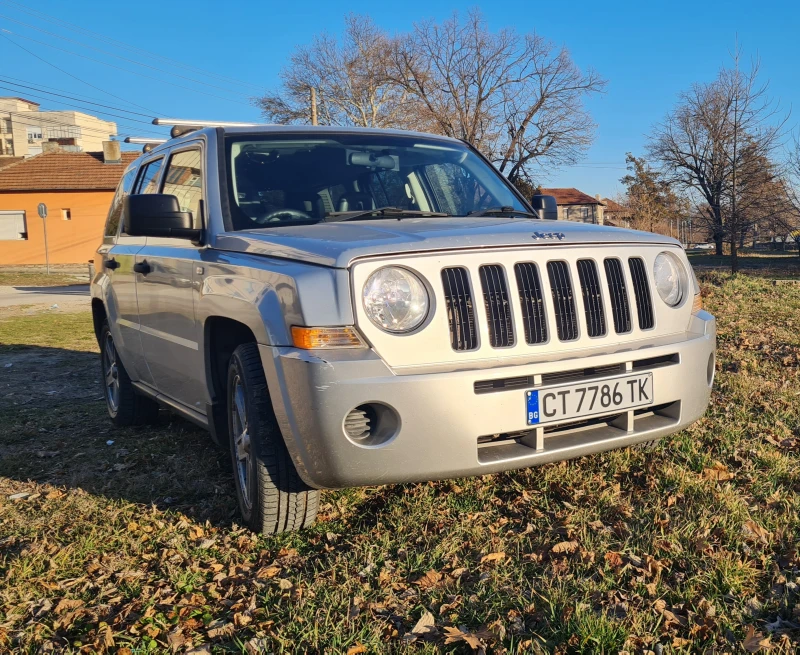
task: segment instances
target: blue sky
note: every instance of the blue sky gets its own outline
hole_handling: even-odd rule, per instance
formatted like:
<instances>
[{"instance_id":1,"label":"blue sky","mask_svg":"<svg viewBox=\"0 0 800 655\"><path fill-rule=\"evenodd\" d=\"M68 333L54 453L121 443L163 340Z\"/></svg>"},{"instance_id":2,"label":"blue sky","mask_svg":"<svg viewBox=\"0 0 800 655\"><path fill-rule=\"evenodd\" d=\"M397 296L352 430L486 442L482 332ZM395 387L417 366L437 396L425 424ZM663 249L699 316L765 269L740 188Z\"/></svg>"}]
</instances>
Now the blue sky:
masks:
<instances>
[{"instance_id":1,"label":"blue sky","mask_svg":"<svg viewBox=\"0 0 800 655\"><path fill-rule=\"evenodd\" d=\"M479 6L493 29L512 25L521 31L534 31L569 48L578 66L594 68L609 81L607 93L592 100L589 106L598 127L596 141L581 165L550 171L542 182L548 186L575 186L588 193L612 196L620 191L626 151L642 154L647 131L673 106L678 93L695 82L711 80L720 66L727 63L737 37L746 57L760 56L763 79L786 111L800 106L800 2L705 2L535 2L514 0L461 4L445 0L407 0L391 3L358 0L315 2L216 2L201 0L188 4L149 0L127 3L92 0L24 0L0 0L0 26L1 32L49 64L0 37L0 77L51 90L148 115L155 109L161 115L255 121L259 114L246 98L277 85L279 71L292 49L322 31L339 32L346 12L367 13L389 31L406 31L416 19L441 19L472 6ZM198 79L198 73L103 43L62 25L56 25L24 11L36 10L168 58L245 83L199 77L218 89L176 76ZM141 122L119 121L121 135L154 131L144 115L120 114ZM31 97L47 108L67 109L72 100ZM87 44L164 70L147 69L89 48ZM0 87L0 95L35 96L36 92L16 87L16 93ZM59 47L100 61L92 61L50 46ZM30 26L79 42L64 41ZM796 111L789 123L794 126L800 122ZM132 69L156 79L134 75Z\"/></svg>"}]
</instances>

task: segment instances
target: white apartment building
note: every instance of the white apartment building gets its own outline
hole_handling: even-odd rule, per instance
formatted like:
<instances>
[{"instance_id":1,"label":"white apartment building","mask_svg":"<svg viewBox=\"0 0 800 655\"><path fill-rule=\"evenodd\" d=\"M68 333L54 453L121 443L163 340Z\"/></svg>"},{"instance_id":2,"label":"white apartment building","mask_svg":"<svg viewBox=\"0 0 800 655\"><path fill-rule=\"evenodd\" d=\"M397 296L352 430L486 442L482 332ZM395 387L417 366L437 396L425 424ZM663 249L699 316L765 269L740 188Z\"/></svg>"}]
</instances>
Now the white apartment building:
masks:
<instances>
[{"instance_id":1,"label":"white apartment building","mask_svg":"<svg viewBox=\"0 0 800 655\"><path fill-rule=\"evenodd\" d=\"M115 122L106 121L91 115L76 111L41 111L38 103L17 97L0 97L0 157L6 156L27 157L39 154L48 149L47 143L55 143L63 150L74 151L97 152L103 150L102 142L107 141L117 134L117 127Z\"/></svg>"}]
</instances>

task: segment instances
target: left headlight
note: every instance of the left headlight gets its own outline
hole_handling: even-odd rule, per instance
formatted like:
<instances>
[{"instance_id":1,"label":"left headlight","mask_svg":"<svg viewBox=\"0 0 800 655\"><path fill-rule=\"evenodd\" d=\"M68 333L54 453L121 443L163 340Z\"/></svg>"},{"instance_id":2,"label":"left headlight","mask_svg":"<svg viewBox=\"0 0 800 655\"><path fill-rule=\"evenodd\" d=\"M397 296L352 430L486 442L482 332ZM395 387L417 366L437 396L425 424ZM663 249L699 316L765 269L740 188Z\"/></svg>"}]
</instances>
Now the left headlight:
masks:
<instances>
[{"instance_id":1,"label":"left headlight","mask_svg":"<svg viewBox=\"0 0 800 655\"><path fill-rule=\"evenodd\" d=\"M656 288L661 298L667 305L674 307L681 303L687 293L688 287L688 278L685 267L675 255L669 252L661 252L656 258L654 264L654 280Z\"/></svg>"},{"instance_id":2,"label":"left headlight","mask_svg":"<svg viewBox=\"0 0 800 655\"><path fill-rule=\"evenodd\" d=\"M420 278L408 269L389 266L376 270L365 282L362 293L363 306L367 315L376 326L385 331L393 333L401 333L413 330L423 323L428 313L430 303L427 289Z\"/></svg>"}]
</instances>

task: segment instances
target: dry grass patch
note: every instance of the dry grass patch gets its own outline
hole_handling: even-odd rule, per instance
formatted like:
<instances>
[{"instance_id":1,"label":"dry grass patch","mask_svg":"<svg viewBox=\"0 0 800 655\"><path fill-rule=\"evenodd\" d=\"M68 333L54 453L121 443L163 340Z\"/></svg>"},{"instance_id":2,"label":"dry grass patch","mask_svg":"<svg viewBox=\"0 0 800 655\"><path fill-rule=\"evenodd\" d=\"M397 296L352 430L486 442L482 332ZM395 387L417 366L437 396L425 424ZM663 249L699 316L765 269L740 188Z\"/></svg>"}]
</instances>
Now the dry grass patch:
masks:
<instances>
[{"instance_id":1,"label":"dry grass patch","mask_svg":"<svg viewBox=\"0 0 800 655\"><path fill-rule=\"evenodd\" d=\"M238 526L227 460L199 430L165 413L156 428L113 430L99 400L38 397L32 404L0 408L0 650L179 652L206 647L219 652L517 652L540 653L752 652L769 647L773 652L794 653L800 646L800 512L800 360L800 286L773 286L765 279L710 272L703 276L706 306L719 317L719 356L716 388L709 413L691 429L667 439L651 452L625 450L519 472L449 482L325 492L319 524L307 532L275 538L258 537ZM46 371L47 356L83 355L94 347L87 313L39 321L25 316L1 323L0 346L0 377L6 356L42 352L37 370Z\"/></svg>"}]
</instances>

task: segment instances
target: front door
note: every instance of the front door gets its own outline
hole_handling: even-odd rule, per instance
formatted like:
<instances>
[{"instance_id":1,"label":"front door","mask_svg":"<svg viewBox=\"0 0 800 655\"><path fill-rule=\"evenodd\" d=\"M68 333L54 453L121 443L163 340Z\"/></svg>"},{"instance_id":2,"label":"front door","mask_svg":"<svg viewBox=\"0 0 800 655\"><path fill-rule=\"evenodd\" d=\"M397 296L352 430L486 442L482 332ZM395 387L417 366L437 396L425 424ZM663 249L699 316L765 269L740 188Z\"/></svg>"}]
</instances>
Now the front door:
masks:
<instances>
[{"instance_id":1,"label":"front door","mask_svg":"<svg viewBox=\"0 0 800 655\"><path fill-rule=\"evenodd\" d=\"M141 339L146 360L158 391L204 415L207 397L203 354L199 350L199 341L194 311L194 280L196 267L200 265L200 248L187 239L147 237L147 245L137 253L135 266ZM159 187L161 193L174 195L178 198L183 211L192 212L197 226L202 226L203 173L200 143L171 152Z\"/></svg>"},{"instance_id":2,"label":"front door","mask_svg":"<svg viewBox=\"0 0 800 655\"><path fill-rule=\"evenodd\" d=\"M132 380L153 384L143 353L139 329L138 307L134 273L135 256L144 246L147 240L143 237L134 237L126 234L123 210L123 199L131 192L137 168L133 168L123 176L111 205L105 231L104 242L98 252L97 266L102 268L107 277L105 296L104 295L109 324L119 356Z\"/></svg>"}]
</instances>

